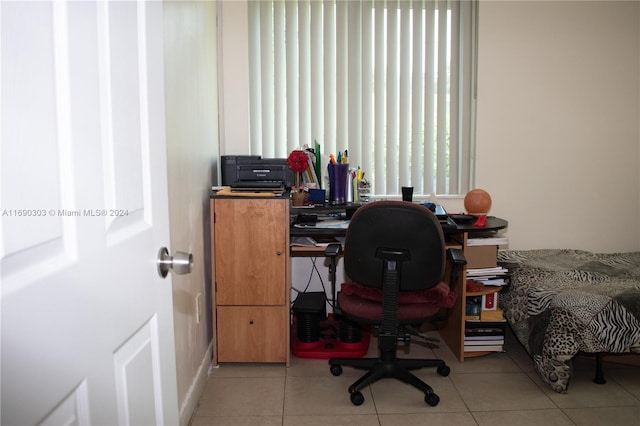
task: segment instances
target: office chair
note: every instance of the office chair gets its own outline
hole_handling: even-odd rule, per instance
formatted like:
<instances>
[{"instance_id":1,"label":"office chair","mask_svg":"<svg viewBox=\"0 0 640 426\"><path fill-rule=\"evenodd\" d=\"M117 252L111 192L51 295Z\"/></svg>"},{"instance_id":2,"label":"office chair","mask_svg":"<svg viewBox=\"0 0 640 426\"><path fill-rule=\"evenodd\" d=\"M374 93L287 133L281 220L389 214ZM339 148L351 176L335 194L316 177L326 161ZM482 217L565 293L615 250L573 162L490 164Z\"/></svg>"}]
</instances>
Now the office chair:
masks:
<instances>
[{"instance_id":1,"label":"office chair","mask_svg":"<svg viewBox=\"0 0 640 426\"><path fill-rule=\"evenodd\" d=\"M455 294L453 290L457 277L458 268L466 263L463 252L455 249L445 251L445 241L439 221L433 213L423 206L403 201L379 201L366 204L358 209L352 217L346 236L344 250L344 263L345 273L353 282L343 284L338 297L337 309L339 314L351 320L376 326L379 331L379 358L333 358L329 360L331 374L337 376L342 373L342 366L348 366L369 371L349 387L350 399L354 405L361 405L365 400L360 390L383 378L395 378L411 385L424 392L424 401L431 406L437 405L440 399L430 386L409 371L425 367L435 367L440 376L449 376L450 368L441 359L403 359L395 357L399 338L406 339L405 326L420 324L432 319L455 303ZM447 254L449 254L453 265L449 284L442 282L445 271Z\"/></svg>"}]
</instances>

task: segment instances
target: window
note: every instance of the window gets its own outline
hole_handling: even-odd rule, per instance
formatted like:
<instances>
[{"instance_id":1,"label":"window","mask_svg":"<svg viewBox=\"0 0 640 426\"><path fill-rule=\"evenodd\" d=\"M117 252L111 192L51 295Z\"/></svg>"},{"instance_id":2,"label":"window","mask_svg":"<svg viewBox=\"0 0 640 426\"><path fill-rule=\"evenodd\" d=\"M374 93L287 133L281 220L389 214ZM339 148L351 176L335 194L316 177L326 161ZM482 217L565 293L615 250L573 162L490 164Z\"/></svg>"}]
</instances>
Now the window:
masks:
<instances>
[{"instance_id":1,"label":"window","mask_svg":"<svg viewBox=\"0 0 640 426\"><path fill-rule=\"evenodd\" d=\"M372 192L377 195L398 195L402 185L412 185L416 195L464 194L471 188L473 160L473 121L475 2L467 1L249 1L250 133L252 154L268 157L286 157L291 150L318 141L324 154L348 150L350 166L362 168L372 184Z\"/></svg>"}]
</instances>

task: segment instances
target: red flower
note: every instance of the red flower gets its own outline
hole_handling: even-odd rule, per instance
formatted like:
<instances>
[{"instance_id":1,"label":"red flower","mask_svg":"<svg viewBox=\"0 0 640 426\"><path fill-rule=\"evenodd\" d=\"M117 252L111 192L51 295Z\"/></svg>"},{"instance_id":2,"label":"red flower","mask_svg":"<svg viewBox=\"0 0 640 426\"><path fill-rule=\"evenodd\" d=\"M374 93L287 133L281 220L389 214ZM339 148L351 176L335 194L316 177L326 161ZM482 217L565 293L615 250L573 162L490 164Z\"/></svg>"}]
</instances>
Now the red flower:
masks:
<instances>
[{"instance_id":1,"label":"red flower","mask_svg":"<svg viewBox=\"0 0 640 426\"><path fill-rule=\"evenodd\" d=\"M308 158L305 152L301 150L293 150L287 159L288 164L290 169L296 173L300 173L305 171L308 165Z\"/></svg>"}]
</instances>

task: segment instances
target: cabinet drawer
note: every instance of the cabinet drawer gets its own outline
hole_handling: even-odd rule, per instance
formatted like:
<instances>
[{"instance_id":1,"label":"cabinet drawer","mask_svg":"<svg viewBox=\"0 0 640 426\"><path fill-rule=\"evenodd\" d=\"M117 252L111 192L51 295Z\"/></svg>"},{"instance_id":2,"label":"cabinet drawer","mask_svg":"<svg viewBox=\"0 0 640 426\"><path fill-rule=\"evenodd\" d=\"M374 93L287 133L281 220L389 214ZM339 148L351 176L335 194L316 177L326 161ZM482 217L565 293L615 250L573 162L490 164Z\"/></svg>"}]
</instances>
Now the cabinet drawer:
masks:
<instances>
[{"instance_id":1,"label":"cabinet drawer","mask_svg":"<svg viewBox=\"0 0 640 426\"><path fill-rule=\"evenodd\" d=\"M281 306L217 306L217 349L219 362L287 362L288 316L287 305Z\"/></svg>"}]
</instances>

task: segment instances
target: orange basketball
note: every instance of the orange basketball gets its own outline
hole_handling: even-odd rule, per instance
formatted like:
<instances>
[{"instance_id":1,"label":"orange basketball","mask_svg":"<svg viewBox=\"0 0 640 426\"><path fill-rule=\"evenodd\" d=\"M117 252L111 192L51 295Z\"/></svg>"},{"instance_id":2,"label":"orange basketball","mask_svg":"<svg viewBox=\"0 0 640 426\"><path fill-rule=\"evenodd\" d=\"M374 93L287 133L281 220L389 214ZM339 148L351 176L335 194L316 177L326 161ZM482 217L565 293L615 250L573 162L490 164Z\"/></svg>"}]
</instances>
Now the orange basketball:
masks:
<instances>
[{"instance_id":1,"label":"orange basketball","mask_svg":"<svg viewBox=\"0 0 640 426\"><path fill-rule=\"evenodd\" d=\"M466 211L470 214L476 214L480 215L487 214L491 207L492 201L491 197L488 192L481 189L473 189L466 194L464 200L464 206Z\"/></svg>"}]
</instances>

